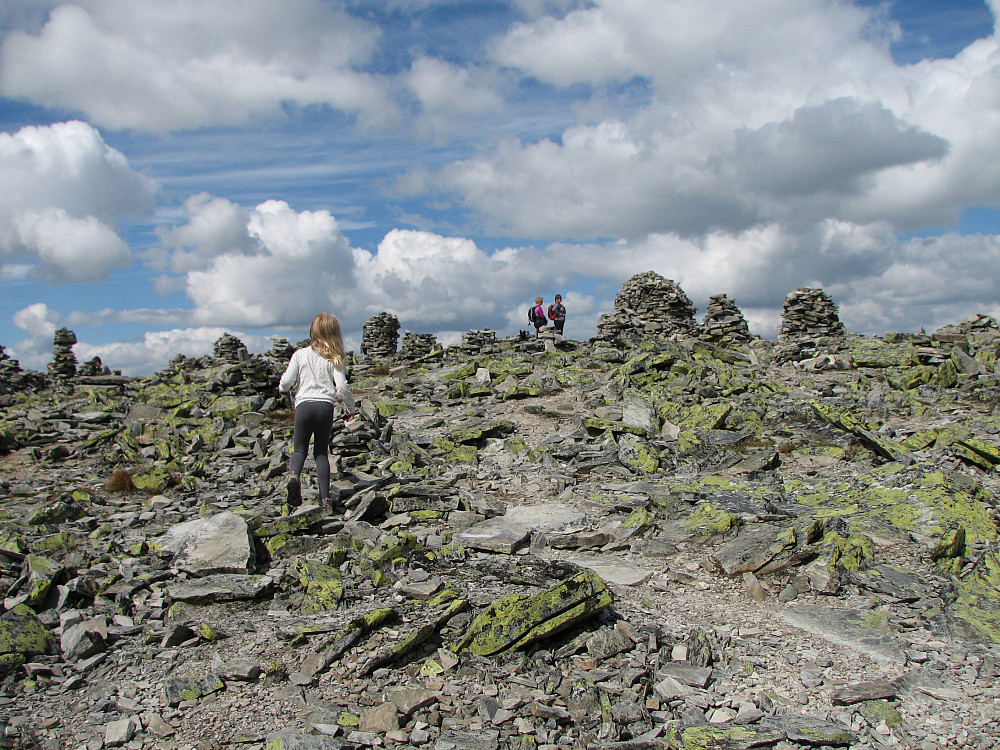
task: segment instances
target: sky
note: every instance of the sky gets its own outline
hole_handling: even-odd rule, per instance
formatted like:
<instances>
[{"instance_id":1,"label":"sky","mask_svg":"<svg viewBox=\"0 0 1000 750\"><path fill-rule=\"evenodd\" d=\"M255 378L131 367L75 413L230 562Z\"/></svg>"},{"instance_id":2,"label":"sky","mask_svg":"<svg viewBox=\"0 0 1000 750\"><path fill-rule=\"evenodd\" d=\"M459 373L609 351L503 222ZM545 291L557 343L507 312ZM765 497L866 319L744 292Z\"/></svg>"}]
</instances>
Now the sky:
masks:
<instances>
[{"instance_id":1,"label":"sky","mask_svg":"<svg viewBox=\"0 0 1000 750\"><path fill-rule=\"evenodd\" d=\"M821 287L835 300L847 330L867 334L935 329L978 313L1000 317L1000 56L996 27L1000 0L239 0L0 0L0 345L26 369L44 370L52 358L53 331L66 326L77 334L76 356L136 375L155 372L176 355L201 356L226 331L240 337L252 351L267 351L275 334L301 342L315 313L326 310L341 318L348 348L359 352L364 321L383 310L397 315L403 332L433 333L445 344L457 343L466 330L489 328L506 337L528 327L525 311L535 296L565 298L568 337L589 339L627 278L650 269L680 284L702 317L711 294L727 293L759 336L776 337L785 295L800 287Z\"/></svg>"}]
</instances>

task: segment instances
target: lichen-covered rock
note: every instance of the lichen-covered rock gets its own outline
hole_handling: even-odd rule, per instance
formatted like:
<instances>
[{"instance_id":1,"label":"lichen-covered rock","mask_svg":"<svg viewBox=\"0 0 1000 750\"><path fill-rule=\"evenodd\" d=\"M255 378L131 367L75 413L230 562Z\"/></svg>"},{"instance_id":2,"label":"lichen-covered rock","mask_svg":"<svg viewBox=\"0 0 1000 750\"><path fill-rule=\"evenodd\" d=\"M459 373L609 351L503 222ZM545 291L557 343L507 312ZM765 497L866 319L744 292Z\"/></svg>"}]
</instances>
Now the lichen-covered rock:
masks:
<instances>
[{"instance_id":1,"label":"lichen-covered rock","mask_svg":"<svg viewBox=\"0 0 1000 750\"><path fill-rule=\"evenodd\" d=\"M454 650L480 655L490 655L513 649L522 648L540 639L554 634L582 620L589 619L612 604L613 596L597 573L584 569L544 592L533 596L511 594L493 603L472 621L464 637Z\"/></svg>"},{"instance_id":2,"label":"lichen-covered rock","mask_svg":"<svg viewBox=\"0 0 1000 750\"><path fill-rule=\"evenodd\" d=\"M54 653L56 648L56 641L54 637L39 620L35 614L28 606L20 604L0 615L0 676L4 676L13 672L32 657Z\"/></svg>"}]
</instances>

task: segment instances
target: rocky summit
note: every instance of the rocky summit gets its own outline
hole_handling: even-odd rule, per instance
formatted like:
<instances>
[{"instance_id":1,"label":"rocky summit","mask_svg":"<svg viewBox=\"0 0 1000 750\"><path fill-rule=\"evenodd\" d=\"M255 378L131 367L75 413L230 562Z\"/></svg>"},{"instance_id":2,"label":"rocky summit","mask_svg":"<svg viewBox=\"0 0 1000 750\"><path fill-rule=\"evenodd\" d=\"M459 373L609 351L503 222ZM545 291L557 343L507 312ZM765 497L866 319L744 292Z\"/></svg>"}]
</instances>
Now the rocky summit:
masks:
<instances>
[{"instance_id":1,"label":"rocky summit","mask_svg":"<svg viewBox=\"0 0 1000 750\"><path fill-rule=\"evenodd\" d=\"M580 343L546 332L503 339L477 332L453 347L395 354L394 337L381 334L350 372L362 419L336 422L331 441L335 506L318 507L310 457L303 477L302 506L284 504L293 415L276 386L291 350L283 340L260 356L229 336L204 358L179 355L154 376L85 375L60 365L47 375L26 372L8 358L0 373L0 592L0 748L322 749L327 748L741 750L996 748L999 720L1000 562L997 525L1000 453L1000 329L992 318L975 316L935 332L864 337L841 332L828 304L814 327L800 314L777 341L719 334L718 314L702 328L679 287L653 277L665 326L639 289L598 339ZM59 333L59 362L71 362L69 334ZM739 320L739 311L727 297L724 317Z\"/></svg>"}]
</instances>

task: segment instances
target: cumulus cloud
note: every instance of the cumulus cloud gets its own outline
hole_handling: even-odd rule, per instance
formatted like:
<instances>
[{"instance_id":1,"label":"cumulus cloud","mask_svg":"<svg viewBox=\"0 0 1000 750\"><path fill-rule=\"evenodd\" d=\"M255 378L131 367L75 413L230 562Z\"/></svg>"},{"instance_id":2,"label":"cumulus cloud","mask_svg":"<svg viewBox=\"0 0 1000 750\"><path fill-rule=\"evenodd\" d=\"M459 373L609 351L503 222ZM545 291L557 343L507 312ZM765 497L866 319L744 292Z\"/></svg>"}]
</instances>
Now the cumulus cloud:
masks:
<instances>
[{"instance_id":1,"label":"cumulus cloud","mask_svg":"<svg viewBox=\"0 0 1000 750\"><path fill-rule=\"evenodd\" d=\"M554 87L589 86L596 95L635 86L641 103L625 117L621 107L613 117L590 109L590 118L547 140L506 140L492 150L413 177L415 188L435 187L453 195L479 218L484 228L518 237L556 237L582 240L673 232L695 237L719 230L738 232L773 221L810 222L839 218L865 224L885 220L904 231L956 223L964 205L995 205L1000 186L1000 124L994 112L1000 96L1000 54L995 37L976 41L953 59L925 60L914 66L897 66L887 50L892 35L879 10L817 0L771 0L755 3L678 0L665 6L648 0L598 1L583 8L518 24L492 43L493 60Z\"/></svg>"},{"instance_id":2,"label":"cumulus cloud","mask_svg":"<svg viewBox=\"0 0 1000 750\"><path fill-rule=\"evenodd\" d=\"M404 77L406 83L420 102L422 117L420 127L431 132L449 131L460 128L464 123L463 118L502 111L503 99L483 82L477 80L477 70L461 67L436 58L422 57L413 61L408 72Z\"/></svg>"},{"instance_id":3,"label":"cumulus cloud","mask_svg":"<svg viewBox=\"0 0 1000 750\"><path fill-rule=\"evenodd\" d=\"M138 129L160 133L209 125L242 124L256 117L281 115L284 102L300 106L325 104L372 121L390 119L393 112L383 80L352 68L370 57L379 34L378 29L320 0L288 0L279 4L264 0L248 0L236 4L225 0L151 0L137 4L129 0L84 0L55 7L38 33L19 31L7 35L0 50L0 94L84 113L90 121L114 129Z\"/></svg>"},{"instance_id":4,"label":"cumulus cloud","mask_svg":"<svg viewBox=\"0 0 1000 750\"><path fill-rule=\"evenodd\" d=\"M20 340L9 350L9 356L18 360L23 368L44 371L51 358L54 333L61 324L61 316L44 303L34 303L14 313L12 320L15 326L29 335L25 338Z\"/></svg>"},{"instance_id":5,"label":"cumulus cloud","mask_svg":"<svg viewBox=\"0 0 1000 750\"><path fill-rule=\"evenodd\" d=\"M53 283L72 281L102 281L111 269L127 266L131 260L130 250L116 231L117 222L129 217L151 213L157 186L153 180L132 170L123 154L107 145L96 130L88 124L74 121L39 127L25 127L13 134L0 133L0 191L5 197L0 206L0 263L31 267L31 275Z\"/></svg>"},{"instance_id":6,"label":"cumulus cloud","mask_svg":"<svg viewBox=\"0 0 1000 750\"><path fill-rule=\"evenodd\" d=\"M191 319L202 325L237 325L242 326L295 325L308 321L316 312L342 300L353 285L354 255L335 218L327 211L296 211L283 201L266 201L248 212L224 199L199 194L185 202L188 222L178 227L165 228L157 232L165 245L152 255L156 266L182 275L165 277L163 284L182 289L195 305Z\"/></svg>"},{"instance_id":7,"label":"cumulus cloud","mask_svg":"<svg viewBox=\"0 0 1000 750\"><path fill-rule=\"evenodd\" d=\"M173 273L183 273L204 268L218 255L228 253L248 255L255 251L255 246L248 230L249 217L245 209L231 201L204 193L199 193L184 200L183 210L187 217L187 223L177 227L158 227L156 232L161 244L160 252L147 256L151 266L157 270L168 270Z\"/></svg>"}]
</instances>

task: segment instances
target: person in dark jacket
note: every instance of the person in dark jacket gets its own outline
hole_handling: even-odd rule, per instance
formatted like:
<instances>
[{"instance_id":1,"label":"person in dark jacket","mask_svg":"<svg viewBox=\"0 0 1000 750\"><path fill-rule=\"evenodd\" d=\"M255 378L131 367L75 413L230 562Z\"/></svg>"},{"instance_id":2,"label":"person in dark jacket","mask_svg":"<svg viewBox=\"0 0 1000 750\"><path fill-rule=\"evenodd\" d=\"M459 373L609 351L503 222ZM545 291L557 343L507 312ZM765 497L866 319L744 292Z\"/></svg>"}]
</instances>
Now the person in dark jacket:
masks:
<instances>
[{"instance_id":1,"label":"person in dark jacket","mask_svg":"<svg viewBox=\"0 0 1000 750\"><path fill-rule=\"evenodd\" d=\"M562 296L557 294L554 299L554 303L548 307L548 315L549 319L553 320L555 331L558 335L563 335L563 331L566 317L566 309L562 303Z\"/></svg>"}]
</instances>

